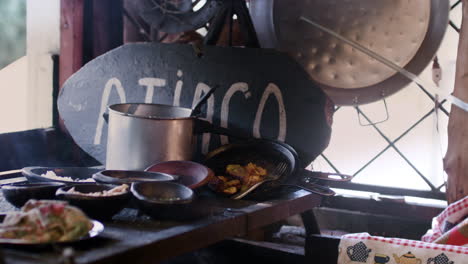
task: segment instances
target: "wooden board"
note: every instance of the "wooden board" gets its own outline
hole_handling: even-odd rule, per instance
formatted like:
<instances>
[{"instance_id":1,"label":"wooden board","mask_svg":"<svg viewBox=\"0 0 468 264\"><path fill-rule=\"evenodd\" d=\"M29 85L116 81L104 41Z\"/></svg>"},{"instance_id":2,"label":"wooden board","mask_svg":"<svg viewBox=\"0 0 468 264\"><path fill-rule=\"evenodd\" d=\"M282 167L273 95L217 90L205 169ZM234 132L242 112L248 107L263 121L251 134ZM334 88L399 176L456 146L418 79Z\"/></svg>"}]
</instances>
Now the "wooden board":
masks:
<instances>
[{"instance_id":1,"label":"wooden board","mask_svg":"<svg viewBox=\"0 0 468 264\"><path fill-rule=\"evenodd\" d=\"M279 207L283 209L281 219L303 211L311 209L320 205L321 197L304 191L297 191L291 190L284 193L275 200L261 202L238 200L231 200L224 198L214 198L206 201L208 206L216 209L213 214L194 221L178 222L152 220L143 214L138 214L137 210L126 208L109 222L104 222L105 228L103 234L94 239L72 245L74 250L76 263L136 263L157 263L175 256L205 247L229 237L246 235L250 230L271 224L278 220L275 217ZM61 256L62 247L52 248L38 248L11 246L3 247L3 252L5 263L25 264L34 263L57 263ZM0 194L0 206L6 202Z\"/></svg>"},{"instance_id":2,"label":"wooden board","mask_svg":"<svg viewBox=\"0 0 468 264\"><path fill-rule=\"evenodd\" d=\"M68 130L78 145L99 161L104 163L107 137L107 125L102 116L109 104L125 102L139 102L177 105L189 108L211 87L219 85L213 97L209 99L205 111L207 119L217 125L237 130L250 136L279 139L292 145L300 154L306 165L316 158L327 146L331 131L326 119L325 112L326 96L295 61L286 54L271 50L239 48L227 48L207 46L203 47L203 55L199 57L191 45L173 44L139 43L125 45L109 52L91 61L66 81L59 96L58 102L59 112ZM205 134L199 145L202 153L206 152L228 142L228 138Z\"/></svg>"}]
</instances>

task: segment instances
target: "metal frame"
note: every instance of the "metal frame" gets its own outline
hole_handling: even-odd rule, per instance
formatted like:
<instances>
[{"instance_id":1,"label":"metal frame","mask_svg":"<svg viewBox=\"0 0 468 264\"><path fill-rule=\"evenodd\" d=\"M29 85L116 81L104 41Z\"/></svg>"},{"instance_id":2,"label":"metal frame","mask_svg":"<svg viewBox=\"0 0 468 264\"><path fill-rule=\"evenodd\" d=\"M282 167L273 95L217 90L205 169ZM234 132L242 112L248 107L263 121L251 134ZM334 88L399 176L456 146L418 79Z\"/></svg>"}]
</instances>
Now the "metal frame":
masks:
<instances>
[{"instance_id":1,"label":"metal frame","mask_svg":"<svg viewBox=\"0 0 468 264\"><path fill-rule=\"evenodd\" d=\"M395 140L390 140L363 111L359 106L354 106L359 115L362 115L364 118L388 144L388 145L355 172L353 176L356 176L371 164L384 153L389 149L394 149L399 155L423 180L430 188L430 191L423 191L389 187L352 183L335 185L331 187L372 192L377 192L382 194L397 195L404 195L421 197L445 200L445 193L440 190L447 184L445 183L439 186L435 186L396 146L395 144L404 137L418 125L428 117L432 115L435 111L440 111L449 116L449 111L444 106L445 100L440 102L422 86L417 84L417 85L434 103L436 106L425 114L399 136ZM322 153L321 156L335 172L340 173L340 172L336 165ZM459 33L460 29L451 19L448 24L452 29ZM449 7L451 12L453 10L462 2L459 0ZM336 107L335 112L339 110L341 107Z\"/></svg>"}]
</instances>

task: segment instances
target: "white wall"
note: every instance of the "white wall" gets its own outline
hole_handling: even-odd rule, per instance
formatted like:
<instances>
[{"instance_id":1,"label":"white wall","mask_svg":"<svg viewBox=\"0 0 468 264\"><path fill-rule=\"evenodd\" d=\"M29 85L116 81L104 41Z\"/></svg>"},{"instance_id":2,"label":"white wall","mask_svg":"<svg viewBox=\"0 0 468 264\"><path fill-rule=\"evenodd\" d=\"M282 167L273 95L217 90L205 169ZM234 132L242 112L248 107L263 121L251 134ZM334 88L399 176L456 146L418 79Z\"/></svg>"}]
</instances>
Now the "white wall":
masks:
<instances>
[{"instance_id":1,"label":"white wall","mask_svg":"<svg viewBox=\"0 0 468 264\"><path fill-rule=\"evenodd\" d=\"M28 129L48 127L52 125L52 83L53 63L51 57L54 54L59 54L60 42L60 0L27 0L27 50L28 66L27 95L25 100L27 101L27 119Z\"/></svg>"},{"instance_id":2,"label":"white wall","mask_svg":"<svg viewBox=\"0 0 468 264\"><path fill-rule=\"evenodd\" d=\"M26 96L27 80L27 57L23 57L0 70L0 97L2 101L0 104L0 133L10 132L24 130L28 129L27 118L27 101L25 100Z\"/></svg>"}]
</instances>

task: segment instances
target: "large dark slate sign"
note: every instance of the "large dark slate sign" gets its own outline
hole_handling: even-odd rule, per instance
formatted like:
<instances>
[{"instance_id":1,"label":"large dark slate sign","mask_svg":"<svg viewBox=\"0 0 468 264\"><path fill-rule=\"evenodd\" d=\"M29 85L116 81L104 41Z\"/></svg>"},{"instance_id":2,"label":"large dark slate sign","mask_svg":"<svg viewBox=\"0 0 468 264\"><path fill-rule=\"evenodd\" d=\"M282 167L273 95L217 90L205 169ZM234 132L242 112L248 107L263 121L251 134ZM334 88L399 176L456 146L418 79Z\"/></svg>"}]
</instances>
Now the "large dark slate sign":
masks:
<instances>
[{"instance_id":1,"label":"large dark slate sign","mask_svg":"<svg viewBox=\"0 0 468 264\"><path fill-rule=\"evenodd\" d=\"M107 125L102 117L107 105L124 102L130 103L155 103L177 105L190 108L211 86L220 85L208 102L205 111L207 119L218 125L236 129L255 137L272 138L284 141L296 148L305 163L311 162L322 152L328 143L330 132L324 112L326 100L324 93L309 78L306 72L288 55L271 50L238 48L204 47L203 56L199 58L191 45L140 43L125 45L109 52L91 61L66 81L61 91L58 101L59 112L76 143L97 160L104 163L107 138ZM205 134L201 140L201 151L205 153L221 144L228 142L228 138L215 135Z\"/></svg>"}]
</instances>

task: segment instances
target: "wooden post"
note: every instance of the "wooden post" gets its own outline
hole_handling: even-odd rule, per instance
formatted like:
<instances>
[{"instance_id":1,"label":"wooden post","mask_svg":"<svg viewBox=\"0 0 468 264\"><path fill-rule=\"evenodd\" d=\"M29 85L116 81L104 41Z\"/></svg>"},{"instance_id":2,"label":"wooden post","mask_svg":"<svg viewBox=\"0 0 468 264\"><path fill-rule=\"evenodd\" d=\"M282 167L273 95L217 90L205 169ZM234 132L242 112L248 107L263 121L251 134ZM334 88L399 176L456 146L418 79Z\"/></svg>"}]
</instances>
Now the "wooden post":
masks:
<instances>
[{"instance_id":1,"label":"wooden post","mask_svg":"<svg viewBox=\"0 0 468 264\"><path fill-rule=\"evenodd\" d=\"M455 106L452 106L449 119L448 132L448 147L446 155L444 159L444 168L448 176L447 187L447 200L449 204L454 202L468 195L468 113ZM468 0L463 0L462 5L463 13L456 65L455 85L453 94L464 101L468 101Z\"/></svg>"},{"instance_id":2,"label":"wooden post","mask_svg":"<svg viewBox=\"0 0 468 264\"><path fill-rule=\"evenodd\" d=\"M84 0L61 0L60 5L60 10L61 14L60 21L60 47L59 70L59 86L61 87L66 80L83 65L83 26L84 4Z\"/></svg>"},{"instance_id":3,"label":"wooden post","mask_svg":"<svg viewBox=\"0 0 468 264\"><path fill-rule=\"evenodd\" d=\"M102 54L123 44L123 0L92 0L92 29L88 29L92 34L92 59Z\"/></svg>"}]
</instances>

